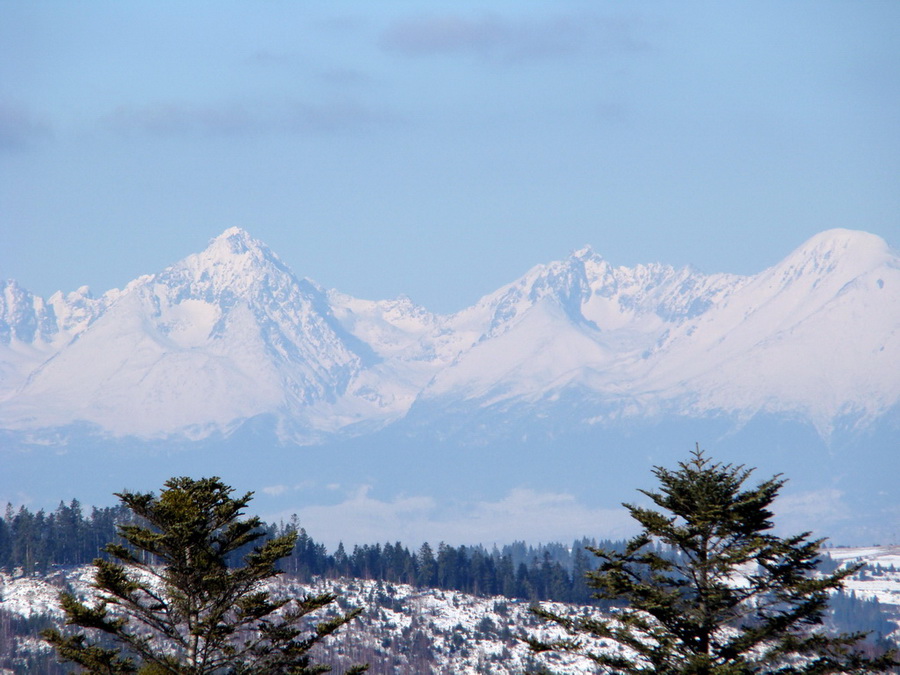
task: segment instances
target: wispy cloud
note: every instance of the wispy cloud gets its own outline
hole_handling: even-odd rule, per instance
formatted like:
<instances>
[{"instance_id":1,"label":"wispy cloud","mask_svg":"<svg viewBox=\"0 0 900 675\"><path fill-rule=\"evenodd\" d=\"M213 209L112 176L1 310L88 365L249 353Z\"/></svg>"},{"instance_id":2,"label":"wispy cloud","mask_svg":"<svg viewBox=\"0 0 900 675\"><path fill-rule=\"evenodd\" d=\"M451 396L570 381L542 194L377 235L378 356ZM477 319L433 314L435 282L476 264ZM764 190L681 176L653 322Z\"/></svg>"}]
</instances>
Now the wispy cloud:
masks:
<instances>
[{"instance_id":1,"label":"wispy cloud","mask_svg":"<svg viewBox=\"0 0 900 675\"><path fill-rule=\"evenodd\" d=\"M318 79L323 82L330 85L342 87L366 85L371 82L372 78L369 74L360 69L336 67L325 69L319 73Z\"/></svg>"},{"instance_id":2,"label":"wispy cloud","mask_svg":"<svg viewBox=\"0 0 900 675\"><path fill-rule=\"evenodd\" d=\"M23 106L7 101L0 101L0 152L10 152L27 150L35 144L51 135L50 126L31 111Z\"/></svg>"},{"instance_id":3,"label":"wispy cloud","mask_svg":"<svg viewBox=\"0 0 900 675\"><path fill-rule=\"evenodd\" d=\"M506 542L514 540L566 542L583 536L624 537L634 533L635 529L633 521L624 509L590 508L579 502L573 495L566 493L541 492L520 488L511 491L501 500L494 502L481 501L464 512L461 518L449 520L444 524L445 539L460 542Z\"/></svg>"},{"instance_id":4,"label":"wispy cloud","mask_svg":"<svg viewBox=\"0 0 900 675\"><path fill-rule=\"evenodd\" d=\"M126 133L139 132L160 136L186 136L197 135L222 136L243 135L261 130L260 120L253 115L242 105L236 104L217 106L193 106L181 103L155 103L143 106L120 106L103 120L106 125L118 131Z\"/></svg>"},{"instance_id":5,"label":"wispy cloud","mask_svg":"<svg viewBox=\"0 0 900 675\"><path fill-rule=\"evenodd\" d=\"M398 496L390 500L385 501L370 497L371 486L361 486L340 503L329 505L313 505L280 513L276 518L285 519L296 513L302 526L306 528L315 539L322 541L333 549L339 541L359 543L400 540L405 541L416 540L416 533L421 531L423 523L427 522L436 505L432 498L420 496Z\"/></svg>"},{"instance_id":6,"label":"wispy cloud","mask_svg":"<svg viewBox=\"0 0 900 675\"><path fill-rule=\"evenodd\" d=\"M794 533L813 529L818 530L827 529L850 518L850 509L843 500L844 495L839 489L827 488L821 490L785 495L779 497L773 506L777 516L776 520L779 530Z\"/></svg>"},{"instance_id":7,"label":"wispy cloud","mask_svg":"<svg viewBox=\"0 0 900 675\"><path fill-rule=\"evenodd\" d=\"M321 60L314 60L296 53L275 51L262 49L253 52L243 60L244 64L254 69L255 72L275 71L285 77L307 78L311 76L319 82L335 88L356 87L370 84L374 78L365 69L346 65L323 64Z\"/></svg>"},{"instance_id":8,"label":"wispy cloud","mask_svg":"<svg viewBox=\"0 0 900 675\"><path fill-rule=\"evenodd\" d=\"M443 54L466 53L490 60L511 62L560 56L592 47L608 51L628 51L646 48L646 42L636 36L636 20L628 18L605 18L588 15L563 15L529 19L509 18L493 15L471 18L454 14L415 17L397 21L383 33L381 43L386 50L411 56L425 56Z\"/></svg>"},{"instance_id":9,"label":"wispy cloud","mask_svg":"<svg viewBox=\"0 0 900 675\"><path fill-rule=\"evenodd\" d=\"M296 56L283 52L273 51L266 49L260 49L251 53L244 61L248 65L262 67L282 67L295 65Z\"/></svg>"},{"instance_id":10,"label":"wispy cloud","mask_svg":"<svg viewBox=\"0 0 900 675\"><path fill-rule=\"evenodd\" d=\"M539 492L526 489L514 489L499 501L480 501L449 506L424 496L399 496L386 500L374 498L368 485L359 488L338 504L309 506L277 514L274 519L285 519L295 512L310 535L333 549L339 540L354 543L400 541L413 547L425 541L459 544L486 543L507 543L515 540L538 541L569 541L583 536L622 537L635 533L633 522L624 509L600 509L586 507L569 494Z\"/></svg>"},{"instance_id":11,"label":"wispy cloud","mask_svg":"<svg viewBox=\"0 0 900 675\"><path fill-rule=\"evenodd\" d=\"M263 487L261 491L265 494L271 496L276 497L287 494L315 488L316 486L314 482L306 480L292 485L279 484ZM328 489L336 489L329 486L328 486Z\"/></svg>"},{"instance_id":12,"label":"wispy cloud","mask_svg":"<svg viewBox=\"0 0 900 675\"><path fill-rule=\"evenodd\" d=\"M391 113L373 108L351 100L343 100L323 103L296 102L292 104L282 122L287 130L304 133L330 133L364 132L395 125L401 122L399 117Z\"/></svg>"},{"instance_id":13,"label":"wispy cloud","mask_svg":"<svg viewBox=\"0 0 900 675\"><path fill-rule=\"evenodd\" d=\"M395 124L399 121L396 116L351 100L322 102L295 101L283 104L251 106L240 104L225 104L209 106L197 106L184 103L156 103L143 106L121 106L101 120L102 125L122 134L143 134L161 137L223 137L268 134L326 134L366 132L379 127Z\"/></svg>"}]
</instances>

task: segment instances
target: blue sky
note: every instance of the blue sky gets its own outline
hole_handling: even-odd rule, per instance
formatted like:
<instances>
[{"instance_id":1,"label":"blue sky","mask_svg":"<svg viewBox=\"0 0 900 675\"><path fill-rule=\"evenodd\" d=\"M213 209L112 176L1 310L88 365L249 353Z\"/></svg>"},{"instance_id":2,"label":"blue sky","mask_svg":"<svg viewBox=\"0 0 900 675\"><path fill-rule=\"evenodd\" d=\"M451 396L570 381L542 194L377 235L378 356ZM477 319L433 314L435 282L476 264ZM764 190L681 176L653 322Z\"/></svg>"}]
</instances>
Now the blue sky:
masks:
<instances>
[{"instance_id":1,"label":"blue sky","mask_svg":"<svg viewBox=\"0 0 900 675\"><path fill-rule=\"evenodd\" d=\"M541 262L559 259L587 243L615 265L657 261L715 271L755 273L779 260L813 234L833 226L867 230L900 247L900 3L894 2L396 2L63 2L0 0L0 274L41 295L89 284L97 295L200 250L223 229L239 225L270 245L298 274L360 297L378 299L405 294L434 311L456 311Z\"/></svg>"}]
</instances>

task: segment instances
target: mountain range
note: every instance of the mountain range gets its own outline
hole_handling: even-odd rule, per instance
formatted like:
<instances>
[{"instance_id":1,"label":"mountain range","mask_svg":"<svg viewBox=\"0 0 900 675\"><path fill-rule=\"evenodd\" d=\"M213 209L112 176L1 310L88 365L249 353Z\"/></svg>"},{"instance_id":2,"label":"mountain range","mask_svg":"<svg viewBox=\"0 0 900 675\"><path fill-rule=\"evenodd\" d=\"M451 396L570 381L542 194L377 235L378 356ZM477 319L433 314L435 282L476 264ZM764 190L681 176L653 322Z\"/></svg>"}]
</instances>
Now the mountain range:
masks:
<instances>
[{"instance_id":1,"label":"mountain range","mask_svg":"<svg viewBox=\"0 0 900 675\"><path fill-rule=\"evenodd\" d=\"M0 427L10 430L40 430L84 422L106 435L152 438L180 435L195 439L229 432L257 416L270 416L283 442L314 443L334 434L358 434L393 423L422 408L433 417L447 411L524 409L539 415L562 399L578 398L577 415L567 415L567 424L602 425L616 419L672 414L695 417L725 414L743 422L761 412L779 413L808 421L826 438L838 424L866 426L900 402L900 258L880 237L837 229L817 235L775 266L755 276L712 275L656 264L616 268L587 247L565 260L535 267L522 277L453 315L436 315L404 298L384 301L360 300L298 277L270 249L236 227L213 240L205 251L94 299L86 288L44 300L8 281L0 299Z\"/></svg>"},{"instance_id":2,"label":"mountain range","mask_svg":"<svg viewBox=\"0 0 900 675\"><path fill-rule=\"evenodd\" d=\"M86 447L221 447L249 437L281 449L343 448L344 460L365 447L393 467L429 447L440 447L447 471L467 448L497 448L493 461L484 451L482 479L504 462L524 463L511 481L528 477L528 466L564 447L606 447L621 466L637 446L655 448L672 429L686 429L693 440L732 445L752 432L757 443L802 444L770 462L768 455L734 454L757 464L820 476L805 486L819 489L854 457L869 454L864 466L896 465L900 398L900 256L880 237L859 231L829 230L814 236L774 266L755 275L711 274L657 263L617 268L587 246L563 260L536 266L521 277L455 314L436 314L404 297L391 300L360 300L296 275L273 251L241 229L231 228L212 240L206 250L95 298L86 287L41 299L9 280L0 293L0 440L25 468L37 447L75 453ZM378 461L368 457L365 472L377 473ZM640 465L660 456L648 449ZM573 483L560 475L559 486Z\"/></svg>"}]
</instances>

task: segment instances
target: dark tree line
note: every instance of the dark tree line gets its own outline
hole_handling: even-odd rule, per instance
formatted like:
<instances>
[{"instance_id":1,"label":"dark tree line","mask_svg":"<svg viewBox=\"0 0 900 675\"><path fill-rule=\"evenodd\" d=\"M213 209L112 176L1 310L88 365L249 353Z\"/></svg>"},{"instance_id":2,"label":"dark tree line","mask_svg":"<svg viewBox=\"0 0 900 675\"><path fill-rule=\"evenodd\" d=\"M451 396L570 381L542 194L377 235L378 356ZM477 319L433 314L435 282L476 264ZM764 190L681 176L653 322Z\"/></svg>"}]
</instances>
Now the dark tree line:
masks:
<instances>
[{"instance_id":1,"label":"dark tree line","mask_svg":"<svg viewBox=\"0 0 900 675\"><path fill-rule=\"evenodd\" d=\"M574 543L571 549L560 544L528 546L521 542L489 550L482 546L452 546L442 543L436 547L426 543L417 550L411 550L400 543L358 545L348 552L341 543L332 555L300 529L293 555L284 562L286 571L304 580L315 576L360 578L465 592L478 595L498 595L529 600L545 599L576 603L592 603L590 592L583 580L590 563L585 547L597 543L586 539ZM614 547L615 542L605 542Z\"/></svg>"},{"instance_id":2,"label":"dark tree line","mask_svg":"<svg viewBox=\"0 0 900 675\"><path fill-rule=\"evenodd\" d=\"M583 579L589 560L584 547L599 543L588 539L575 542L571 548L558 544L529 546L521 542L490 550L480 546L424 545L413 551L399 543L356 545L348 552L342 544L331 554L324 545L316 542L295 522L265 525L266 538L273 538L294 530L299 534L292 555L280 563L283 570L304 580L317 576L333 578L342 576L386 581L487 595L500 595L531 600L545 599L590 603L590 594ZM62 503L52 512L33 512L23 506L16 510L9 504L0 523L0 569L9 572L19 568L26 574L44 574L53 567L86 564L103 555L103 546L118 539L116 526L130 521L132 514L121 506L94 508L86 516L77 499L68 504ZM232 556L236 562L248 551L239 550ZM600 545L615 547L616 542L600 542Z\"/></svg>"},{"instance_id":3,"label":"dark tree line","mask_svg":"<svg viewBox=\"0 0 900 675\"><path fill-rule=\"evenodd\" d=\"M127 522L131 515L123 506L95 508L86 516L78 500L73 500L67 505L61 501L56 510L48 513L43 510L32 512L23 506L16 510L8 503L5 515L0 521L0 569L8 571L18 568L27 574L46 573L54 565L76 565L89 563L99 556L104 546L118 538L116 525Z\"/></svg>"}]
</instances>

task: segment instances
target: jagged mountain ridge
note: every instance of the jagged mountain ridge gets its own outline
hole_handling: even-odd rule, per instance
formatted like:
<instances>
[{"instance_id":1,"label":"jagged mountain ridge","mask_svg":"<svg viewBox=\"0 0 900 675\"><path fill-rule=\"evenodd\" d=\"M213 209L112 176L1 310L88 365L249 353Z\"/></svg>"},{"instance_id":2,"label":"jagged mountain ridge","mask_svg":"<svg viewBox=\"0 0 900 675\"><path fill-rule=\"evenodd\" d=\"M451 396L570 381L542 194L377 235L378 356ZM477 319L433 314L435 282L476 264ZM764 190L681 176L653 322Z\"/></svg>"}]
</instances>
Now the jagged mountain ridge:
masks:
<instances>
[{"instance_id":1,"label":"jagged mountain ridge","mask_svg":"<svg viewBox=\"0 0 900 675\"><path fill-rule=\"evenodd\" d=\"M30 431L86 422L105 434L151 438L227 434L254 417L272 419L282 440L312 444L337 434L360 434L401 420L411 409L424 411L437 426L446 410L508 411L511 407L541 415L567 414L571 425L602 424L624 417L727 414L739 421L765 411L807 420L826 436L840 417L864 426L900 401L900 260L881 238L862 232L831 230L817 235L775 266L754 276L713 275L656 264L616 268L586 247L565 260L537 266L518 279L454 315L436 315L404 298L385 301L360 300L297 277L271 250L236 227L214 239L206 250L95 299L85 288L44 301L8 281L0 300L0 429Z\"/></svg>"}]
</instances>

